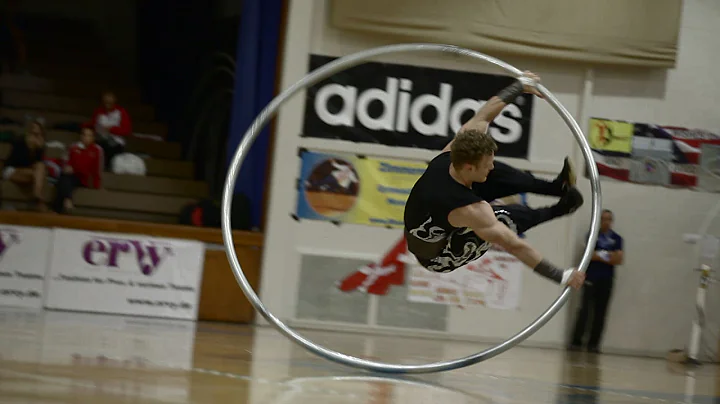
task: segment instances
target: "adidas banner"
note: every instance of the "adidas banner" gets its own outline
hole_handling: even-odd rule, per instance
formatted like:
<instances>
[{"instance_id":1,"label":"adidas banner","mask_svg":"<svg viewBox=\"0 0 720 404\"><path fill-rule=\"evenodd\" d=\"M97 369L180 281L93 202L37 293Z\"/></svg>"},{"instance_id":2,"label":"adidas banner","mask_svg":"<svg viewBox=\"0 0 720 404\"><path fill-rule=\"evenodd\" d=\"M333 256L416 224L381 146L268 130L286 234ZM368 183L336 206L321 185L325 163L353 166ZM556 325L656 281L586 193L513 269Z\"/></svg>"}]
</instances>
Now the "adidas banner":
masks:
<instances>
[{"instance_id":1,"label":"adidas banner","mask_svg":"<svg viewBox=\"0 0 720 404\"><path fill-rule=\"evenodd\" d=\"M486 101L512 82L512 77L385 63L364 63L337 74L309 88L307 94L302 136L306 137L341 140L364 143L373 143L392 146L440 150L448 143L459 129ZM498 156L527 159L534 97L525 93L508 106L491 124L491 134L499 145ZM314 70L334 60L336 58L311 54L309 69Z\"/></svg>"},{"instance_id":2,"label":"adidas banner","mask_svg":"<svg viewBox=\"0 0 720 404\"><path fill-rule=\"evenodd\" d=\"M600 175L618 180L643 184L689 188L711 192L720 192L720 135L703 130L594 118L590 120L589 140Z\"/></svg>"}]
</instances>

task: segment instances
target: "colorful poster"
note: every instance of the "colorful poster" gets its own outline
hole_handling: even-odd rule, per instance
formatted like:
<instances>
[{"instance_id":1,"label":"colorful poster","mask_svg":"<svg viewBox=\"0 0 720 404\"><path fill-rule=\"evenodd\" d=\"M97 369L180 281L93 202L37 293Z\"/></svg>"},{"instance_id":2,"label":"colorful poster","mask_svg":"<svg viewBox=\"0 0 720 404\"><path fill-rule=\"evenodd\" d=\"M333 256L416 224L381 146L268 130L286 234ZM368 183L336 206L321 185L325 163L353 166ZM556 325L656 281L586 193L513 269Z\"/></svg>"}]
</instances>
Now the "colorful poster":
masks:
<instances>
[{"instance_id":1,"label":"colorful poster","mask_svg":"<svg viewBox=\"0 0 720 404\"><path fill-rule=\"evenodd\" d=\"M594 118L589 121L589 141L600 175L618 180L642 184L702 189L711 192L718 192L720 188L720 167L715 156L717 148L720 147L720 135L703 130L664 126L642 123L636 123Z\"/></svg>"},{"instance_id":2,"label":"colorful poster","mask_svg":"<svg viewBox=\"0 0 720 404\"><path fill-rule=\"evenodd\" d=\"M404 206L413 185L426 169L427 163L353 156L345 154L331 154L303 151L301 155L302 162L301 175L298 190L297 214L299 218L399 228L403 226Z\"/></svg>"},{"instance_id":3,"label":"colorful poster","mask_svg":"<svg viewBox=\"0 0 720 404\"><path fill-rule=\"evenodd\" d=\"M632 149L632 141L634 126L630 123L617 121L613 121L601 119L591 119L589 136L591 149L600 150L608 152L630 153Z\"/></svg>"},{"instance_id":4,"label":"colorful poster","mask_svg":"<svg viewBox=\"0 0 720 404\"><path fill-rule=\"evenodd\" d=\"M431 303L463 306L480 305L495 309L514 309L518 307L520 302L522 273L527 267L515 257L502 250L494 248L476 261L449 273L437 273L431 272L418 265L412 265L410 273L408 300L415 302Z\"/></svg>"}]
</instances>

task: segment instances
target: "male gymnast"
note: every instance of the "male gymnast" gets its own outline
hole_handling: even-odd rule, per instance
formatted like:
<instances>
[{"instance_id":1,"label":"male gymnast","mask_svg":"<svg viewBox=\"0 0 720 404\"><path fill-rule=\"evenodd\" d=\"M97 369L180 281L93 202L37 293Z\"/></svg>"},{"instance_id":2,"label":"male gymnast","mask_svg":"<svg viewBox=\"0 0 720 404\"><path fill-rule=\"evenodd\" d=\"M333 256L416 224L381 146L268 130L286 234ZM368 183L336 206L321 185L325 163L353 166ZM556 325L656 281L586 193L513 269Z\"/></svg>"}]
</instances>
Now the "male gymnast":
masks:
<instances>
[{"instance_id":1,"label":"male gymnast","mask_svg":"<svg viewBox=\"0 0 720 404\"><path fill-rule=\"evenodd\" d=\"M583 284L586 275L574 269L561 269L552 264L518 235L537 225L574 212L583 204L582 196L575 186L576 176L571 162L566 157L561 173L552 181L546 181L535 177L531 174L493 160L498 146L489 133L489 125L504 107L526 92L542 97L535 85L540 77L530 72L525 72L523 76L491 98L477 111L476 115L463 125L454 138L430 164L414 186L407 200L404 213L405 233L408 249L423 267L434 272L450 272L482 256L495 243L539 274L561 285L579 289ZM530 193L561 197L555 205L536 210L520 204L490 206L491 201L520 193Z\"/></svg>"}]
</instances>

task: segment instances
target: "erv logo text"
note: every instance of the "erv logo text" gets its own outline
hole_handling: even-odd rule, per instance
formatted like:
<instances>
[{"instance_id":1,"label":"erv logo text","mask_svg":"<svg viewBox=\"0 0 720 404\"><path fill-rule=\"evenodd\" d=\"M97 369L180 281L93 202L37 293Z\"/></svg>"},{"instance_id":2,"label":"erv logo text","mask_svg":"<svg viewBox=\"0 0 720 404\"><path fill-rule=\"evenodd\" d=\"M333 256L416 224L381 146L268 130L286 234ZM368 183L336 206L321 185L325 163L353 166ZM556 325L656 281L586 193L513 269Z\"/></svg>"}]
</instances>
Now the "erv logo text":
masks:
<instances>
[{"instance_id":1,"label":"erv logo text","mask_svg":"<svg viewBox=\"0 0 720 404\"><path fill-rule=\"evenodd\" d=\"M12 229L0 228L0 261L4 256L5 252L12 246L21 243L21 238L19 232Z\"/></svg>"},{"instance_id":2,"label":"erv logo text","mask_svg":"<svg viewBox=\"0 0 720 404\"><path fill-rule=\"evenodd\" d=\"M167 257L173 254L172 250L169 246L163 245L158 245L154 242L150 241L140 241L129 239L119 239L97 238L84 243L82 250L82 254L85 261L89 264L95 266L103 266L113 268L119 268L119 261L127 262L127 260L136 264L138 269L144 274L150 276L156 271Z\"/></svg>"}]
</instances>

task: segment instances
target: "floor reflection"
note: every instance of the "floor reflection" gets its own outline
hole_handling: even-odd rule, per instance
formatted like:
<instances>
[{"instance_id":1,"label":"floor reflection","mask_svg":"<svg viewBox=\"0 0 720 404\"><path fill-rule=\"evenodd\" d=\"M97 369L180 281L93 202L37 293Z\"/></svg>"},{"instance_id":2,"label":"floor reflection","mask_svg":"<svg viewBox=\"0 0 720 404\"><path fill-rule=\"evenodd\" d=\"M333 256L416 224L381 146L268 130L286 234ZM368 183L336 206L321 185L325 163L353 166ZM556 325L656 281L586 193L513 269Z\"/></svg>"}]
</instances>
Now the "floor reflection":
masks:
<instances>
[{"instance_id":1,"label":"floor reflection","mask_svg":"<svg viewBox=\"0 0 720 404\"><path fill-rule=\"evenodd\" d=\"M1 380L12 378L22 379L30 386L38 387L38 394L45 395L44 390L62 396L112 396L139 397L147 399L170 399L183 402L190 396L186 372L192 370L195 324L189 322L79 313L3 308L0 312L0 359L4 364L0 369L4 376ZM157 373L159 369L169 369L183 371L176 374ZM0 394L9 387L4 383L0 383ZM25 366L38 363L43 366Z\"/></svg>"},{"instance_id":2,"label":"floor reflection","mask_svg":"<svg viewBox=\"0 0 720 404\"><path fill-rule=\"evenodd\" d=\"M0 402L65 402L112 403L117 402L232 403L366 403L385 404L426 403L645 403L653 402L716 403L718 384L716 366L707 365L692 371L660 360L516 347L491 360L466 368L438 374L394 376L369 374L328 362L307 352L272 329L218 324L64 312L0 309ZM396 363L425 363L461 357L486 348L480 344L459 342L335 333L305 330L303 335L328 347L356 356Z\"/></svg>"}]
</instances>

